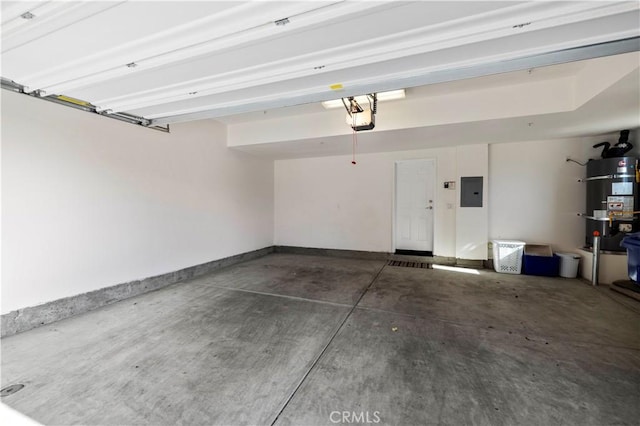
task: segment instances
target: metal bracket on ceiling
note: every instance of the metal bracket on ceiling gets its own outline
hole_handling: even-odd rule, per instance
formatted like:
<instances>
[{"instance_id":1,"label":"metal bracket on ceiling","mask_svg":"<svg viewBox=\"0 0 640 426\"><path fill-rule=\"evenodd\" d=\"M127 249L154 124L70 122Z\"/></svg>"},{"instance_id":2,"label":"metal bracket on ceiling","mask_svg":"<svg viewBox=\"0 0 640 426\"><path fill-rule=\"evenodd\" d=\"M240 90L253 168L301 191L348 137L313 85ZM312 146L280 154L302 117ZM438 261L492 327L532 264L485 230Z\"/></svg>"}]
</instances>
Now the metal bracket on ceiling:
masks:
<instances>
[{"instance_id":1,"label":"metal bracket on ceiling","mask_svg":"<svg viewBox=\"0 0 640 426\"><path fill-rule=\"evenodd\" d=\"M88 102L62 95L46 95L42 90L27 91L25 87L11 80L1 77L1 88L7 90L26 95L31 97L48 101L76 109L125 122L143 127L168 133L170 133L169 123L164 126L155 125L152 120L131 114L120 112L113 112L109 110L103 111L98 111L96 107Z\"/></svg>"},{"instance_id":2,"label":"metal bracket on ceiling","mask_svg":"<svg viewBox=\"0 0 640 426\"><path fill-rule=\"evenodd\" d=\"M355 99L353 96L352 97L344 98L341 99L344 106L349 116L352 116L354 113L358 113L363 112L363 109ZM350 102L349 103L348 106L346 101Z\"/></svg>"},{"instance_id":3,"label":"metal bracket on ceiling","mask_svg":"<svg viewBox=\"0 0 640 426\"><path fill-rule=\"evenodd\" d=\"M342 99L343 104L350 117L354 114L360 113L364 111L362 107L352 95L351 97L343 98ZM371 94L367 94L365 95L369 101L369 105L372 115L377 113L377 93L373 93ZM349 102L348 106L346 101Z\"/></svg>"}]
</instances>

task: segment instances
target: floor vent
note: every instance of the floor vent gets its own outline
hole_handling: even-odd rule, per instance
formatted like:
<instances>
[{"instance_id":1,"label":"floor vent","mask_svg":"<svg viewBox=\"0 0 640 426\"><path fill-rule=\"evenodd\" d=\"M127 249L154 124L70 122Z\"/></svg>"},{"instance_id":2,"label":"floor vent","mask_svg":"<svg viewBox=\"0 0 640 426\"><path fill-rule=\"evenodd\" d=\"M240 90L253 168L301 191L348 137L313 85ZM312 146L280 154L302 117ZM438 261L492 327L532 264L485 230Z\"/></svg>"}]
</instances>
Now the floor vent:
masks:
<instances>
[{"instance_id":1,"label":"floor vent","mask_svg":"<svg viewBox=\"0 0 640 426\"><path fill-rule=\"evenodd\" d=\"M415 268L432 269L432 265L428 263L417 262L405 261L394 260L390 260L388 263L389 266L406 267Z\"/></svg>"}]
</instances>

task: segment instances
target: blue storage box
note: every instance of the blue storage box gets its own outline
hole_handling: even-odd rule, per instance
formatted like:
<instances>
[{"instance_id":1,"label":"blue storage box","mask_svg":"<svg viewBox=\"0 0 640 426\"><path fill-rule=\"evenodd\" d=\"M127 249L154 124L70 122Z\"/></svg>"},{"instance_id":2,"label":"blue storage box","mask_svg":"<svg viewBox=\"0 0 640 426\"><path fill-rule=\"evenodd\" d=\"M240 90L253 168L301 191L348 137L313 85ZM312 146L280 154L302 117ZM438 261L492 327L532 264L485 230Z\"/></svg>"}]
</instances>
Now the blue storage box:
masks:
<instances>
[{"instance_id":1,"label":"blue storage box","mask_svg":"<svg viewBox=\"0 0 640 426\"><path fill-rule=\"evenodd\" d=\"M640 233L634 233L626 236L622 241L620 245L627 249L628 261L628 273L631 280L636 282L640 282Z\"/></svg>"},{"instance_id":2,"label":"blue storage box","mask_svg":"<svg viewBox=\"0 0 640 426\"><path fill-rule=\"evenodd\" d=\"M544 245L527 244L524 249L523 266L524 274L542 276L559 276L560 257L553 254L550 246Z\"/></svg>"}]
</instances>

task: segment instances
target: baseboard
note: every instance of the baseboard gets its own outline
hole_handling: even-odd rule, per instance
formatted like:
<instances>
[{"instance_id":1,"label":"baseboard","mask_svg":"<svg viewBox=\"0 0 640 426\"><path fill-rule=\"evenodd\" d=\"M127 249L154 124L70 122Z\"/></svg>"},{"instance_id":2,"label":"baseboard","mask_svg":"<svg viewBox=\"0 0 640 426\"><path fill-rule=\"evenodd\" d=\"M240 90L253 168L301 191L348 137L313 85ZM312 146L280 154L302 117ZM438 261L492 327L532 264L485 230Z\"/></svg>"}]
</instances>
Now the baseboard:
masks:
<instances>
[{"instance_id":1,"label":"baseboard","mask_svg":"<svg viewBox=\"0 0 640 426\"><path fill-rule=\"evenodd\" d=\"M376 260L386 260L390 259L391 254L386 252L359 251L357 250L311 248L292 246L274 246L275 253L311 255L349 258L357 259Z\"/></svg>"},{"instance_id":2,"label":"baseboard","mask_svg":"<svg viewBox=\"0 0 640 426\"><path fill-rule=\"evenodd\" d=\"M485 260L480 260L462 259L458 258L457 260L456 258L456 265L462 267L478 269L484 269L485 267Z\"/></svg>"},{"instance_id":3,"label":"baseboard","mask_svg":"<svg viewBox=\"0 0 640 426\"><path fill-rule=\"evenodd\" d=\"M0 316L0 337L4 337L25 331L93 310L123 300L145 293L149 292L226 267L242 262L258 258L274 252L274 246L264 248L185 268L177 271L120 284L69 297L56 300L39 305L16 310Z\"/></svg>"}]
</instances>

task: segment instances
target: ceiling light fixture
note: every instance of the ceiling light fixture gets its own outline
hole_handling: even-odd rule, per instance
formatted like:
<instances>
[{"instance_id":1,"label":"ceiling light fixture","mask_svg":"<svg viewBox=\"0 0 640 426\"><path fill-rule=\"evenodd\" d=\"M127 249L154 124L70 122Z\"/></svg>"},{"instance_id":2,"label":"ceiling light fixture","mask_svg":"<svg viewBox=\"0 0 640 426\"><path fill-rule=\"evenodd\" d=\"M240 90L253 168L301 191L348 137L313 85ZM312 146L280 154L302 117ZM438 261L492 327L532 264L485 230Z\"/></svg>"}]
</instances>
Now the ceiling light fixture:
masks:
<instances>
[{"instance_id":1,"label":"ceiling light fixture","mask_svg":"<svg viewBox=\"0 0 640 426\"><path fill-rule=\"evenodd\" d=\"M24 19L29 20L35 18L35 15L32 13L28 11L19 16Z\"/></svg>"},{"instance_id":2,"label":"ceiling light fixture","mask_svg":"<svg viewBox=\"0 0 640 426\"><path fill-rule=\"evenodd\" d=\"M283 26L289 23L291 23L290 22L289 18L285 18L274 21L274 22L276 26Z\"/></svg>"},{"instance_id":3,"label":"ceiling light fixture","mask_svg":"<svg viewBox=\"0 0 640 426\"><path fill-rule=\"evenodd\" d=\"M397 90L377 93L377 101L385 101L402 99L406 98L405 89L401 89ZM336 99L338 100L333 100L322 102L322 106L326 109L330 109L334 108L345 107L341 99ZM353 99L359 103L367 104L368 100L367 95L363 95L361 96L357 96Z\"/></svg>"}]
</instances>

